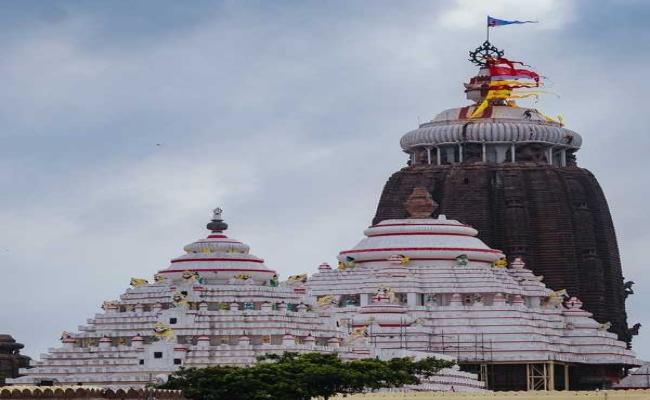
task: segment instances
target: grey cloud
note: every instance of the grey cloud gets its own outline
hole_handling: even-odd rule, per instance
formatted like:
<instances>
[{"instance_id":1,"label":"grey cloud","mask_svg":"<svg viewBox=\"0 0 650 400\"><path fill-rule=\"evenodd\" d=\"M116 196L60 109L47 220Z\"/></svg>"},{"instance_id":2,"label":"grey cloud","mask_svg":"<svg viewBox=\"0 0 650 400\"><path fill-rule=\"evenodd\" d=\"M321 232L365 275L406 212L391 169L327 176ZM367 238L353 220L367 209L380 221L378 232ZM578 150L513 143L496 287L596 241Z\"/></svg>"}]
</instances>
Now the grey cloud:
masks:
<instances>
[{"instance_id":1,"label":"grey cloud","mask_svg":"<svg viewBox=\"0 0 650 400\"><path fill-rule=\"evenodd\" d=\"M131 276L149 276L181 252L183 245L203 235L211 207L221 204L232 235L252 245L252 250L283 274L311 271L360 239L371 219L384 181L406 161L398 146L399 136L444 108L465 104L461 83L475 71L466 61L467 50L483 41L483 28L442 26L437 18L457 6L454 1L432 6L421 3L368 2L312 3L203 2L191 9L170 3L144 2L134 10L91 3L60 2L58 17L41 18L43 8L32 3L4 17L2 32L13 40L0 44L4 87L0 105L0 180L3 195L0 199L0 242L10 250L0 254L3 328L28 345L28 354L35 355L54 345L61 330L72 330L99 309L102 300L118 297ZM650 322L642 306L650 283L643 271L649 217L642 214L648 187L646 151L649 145L641 107L649 85L641 78L648 59L644 54L630 57L627 47L642 46L648 31L643 21L630 20L636 33L620 50L616 26L600 42L626 57L626 75L610 74L619 64L615 58L606 58L586 33L604 28L592 24L592 3L577 2L559 27L494 31L494 40L514 58L525 60L550 77L560 97L546 96L538 106L550 114L563 113L569 126L586 138L578 160L598 176L611 203L621 244L626 276L637 281L637 294L630 299L630 321ZM650 346L637 339L640 356L650 357ZM625 15L630 11L600 3L609 13Z\"/></svg>"}]
</instances>

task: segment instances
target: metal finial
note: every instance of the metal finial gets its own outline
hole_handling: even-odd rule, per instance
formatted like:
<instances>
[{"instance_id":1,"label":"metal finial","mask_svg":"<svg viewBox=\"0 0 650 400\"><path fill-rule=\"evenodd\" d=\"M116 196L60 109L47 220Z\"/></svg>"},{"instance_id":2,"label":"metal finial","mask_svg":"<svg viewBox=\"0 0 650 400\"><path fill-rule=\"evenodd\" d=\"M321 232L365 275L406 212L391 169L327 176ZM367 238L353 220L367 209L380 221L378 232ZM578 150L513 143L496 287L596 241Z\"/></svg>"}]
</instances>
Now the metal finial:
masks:
<instances>
[{"instance_id":1,"label":"metal finial","mask_svg":"<svg viewBox=\"0 0 650 400\"><path fill-rule=\"evenodd\" d=\"M482 45L478 47L473 51L469 51L469 61L476 65L481 67L486 65L486 61L491 58L498 58L502 57L505 53L505 51L499 49L486 40Z\"/></svg>"},{"instance_id":2,"label":"metal finial","mask_svg":"<svg viewBox=\"0 0 650 400\"><path fill-rule=\"evenodd\" d=\"M213 232L222 232L228 228L228 225L224 222L222 218L222 214L223 210L219 207L213 209L213 216L211 221L207 225L208 229Z\"/></svg>"}]
</instances>

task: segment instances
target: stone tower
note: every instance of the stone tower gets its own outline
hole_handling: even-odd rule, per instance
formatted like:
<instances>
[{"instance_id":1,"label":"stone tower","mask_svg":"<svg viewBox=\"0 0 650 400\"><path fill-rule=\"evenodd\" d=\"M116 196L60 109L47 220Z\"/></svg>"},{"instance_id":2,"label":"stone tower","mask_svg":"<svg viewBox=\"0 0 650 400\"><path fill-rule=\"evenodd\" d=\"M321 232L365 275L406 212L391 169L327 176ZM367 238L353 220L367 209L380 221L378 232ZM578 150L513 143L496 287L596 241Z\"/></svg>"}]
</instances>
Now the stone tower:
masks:
<instances>
[{"instance_id":1,"label":"stone tower","mask_svg":"<svg viewBox=\"0 0 650 400\"><path fill-rule=\"evenodd\" d=\"M393 174L384 187L373 223L388 219L405 218L408 214L404 204L415 187L425 187L439 206L433 215L442 214L478 228L480 238L491 247L503 250L510 260L520 256L536 274L543 275L547 285L556 290L567 289L570 295L579 297L599 322L611 322L611 331L629 343L639 326L628 329L624 300L631 291L631 283L624 283L615 232L605 195L593 174L577 165L575 154L583 144L581 136L535 109L519 107L512 102L501 99L490 100L481 116L473 115L477 107L486 100L491 78L490 66L478 61L480 68L478 75L465 84L465 92L474 105L446 110L401 138L401 147L409 156L408 166ZM480 50L498 50L486 42Z\"/></svg>"},{"instance_id":2,"label":"stone tower","mask_svg":"<svg viewBox=\"0 0 650 400\"><path fill-rule=\"evenodd\" d=\"M30 358L19 353L24 346L14 340L12 336L3 334L0 334L0 384L3 384L5 378L14 378L18 377L19 368L24 368L28 367Z\"/></svg>"}]
</instances>

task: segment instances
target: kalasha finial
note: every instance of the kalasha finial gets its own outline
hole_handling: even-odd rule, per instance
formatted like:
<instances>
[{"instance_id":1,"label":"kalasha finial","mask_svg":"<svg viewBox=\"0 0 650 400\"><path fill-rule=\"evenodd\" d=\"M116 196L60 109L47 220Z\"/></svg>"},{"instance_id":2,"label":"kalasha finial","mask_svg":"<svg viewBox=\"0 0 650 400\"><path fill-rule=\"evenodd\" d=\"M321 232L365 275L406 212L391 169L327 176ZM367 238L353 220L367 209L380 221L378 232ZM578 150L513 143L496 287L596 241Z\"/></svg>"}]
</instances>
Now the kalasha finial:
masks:
<instances>
[{"instance_id":1,"label":"kalasha finial","mask_svg":"<svg viewBox=\"0 0 650 400\"><path fill-rule=\"evenodd\" d=\"M211 222L207 223L207 228L213 232L221 232L227 229L228 225L224 222L223 223L222 214L223 210L219 207L213 209L213 216Z\"/></svg>"},{"instance_id":2,"label":"kalasha finial","mask_svg":"<svg viewBox=\"0 0 650 400\"><path fill-rule=\"evenodd\" d=\"M411 218L422 218L420 219L430 218L434 211L438 208L438 204L433 200L429 192L424 187L415 187L413 191L405 203L406 210Z\"/></svg>"},{"instance_id":3,"label":"kalasha finial","mask_svg":"<svg viewBox=\"0 0 650 400\"><path fill-rule=\"evenodd\" d=\"M487 39L482 45L478 47L473 51L469 51L469 61L480 67L485 66L488 59L493 58L500 58L505 54L505 50L501 50L496 47Z\"/></svg>"}]
</instances>

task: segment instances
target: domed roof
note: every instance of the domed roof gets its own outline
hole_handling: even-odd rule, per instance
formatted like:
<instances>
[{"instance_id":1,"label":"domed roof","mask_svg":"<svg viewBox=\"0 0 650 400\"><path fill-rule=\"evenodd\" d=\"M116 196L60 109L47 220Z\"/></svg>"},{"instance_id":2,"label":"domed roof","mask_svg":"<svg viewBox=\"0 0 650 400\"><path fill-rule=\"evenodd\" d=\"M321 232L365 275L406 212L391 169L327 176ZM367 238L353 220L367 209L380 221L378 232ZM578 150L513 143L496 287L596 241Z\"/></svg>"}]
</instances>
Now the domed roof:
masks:
<instances>
[{"instance_id":1,"label":"domed roof","mask_svg":"<svg viewBox=\"0 0 650 400\"><path fill-rule=\"evenodd\" d=\"M465 142L492 142L543 143L577 149L582 145L582 137L577 133L563 127L557 122L548 121L540 112L534 109L504 106L492 106L489 117L467 119L476 106L448 109L439 114L430 122L422 124L416 129L406 133L399 142L403 150L408 150L414 147L423 146L432 146Z\"/></svg>"},{"instance_id":2,"label":"domed roof","mask_svg":"<svg viewBox=\"0 0 650 400\"><path fill-rule=\"evenodd\" d=\"M467 98L475 103L469 106L448 109L437 115L432 121L422 124L418 128L407 133L402 137L400 143L403 150L408 151L416 147L427 147L468 142L489 143L539 143L572 149L579 149L583 141L579 134L563 127L560 121L553 120L536 109L517 106L511 98L508 102L500 96L489 101L488 93L491 89L491 79L511 79L500 76L491 77L490 67L483 66L476 75L464 84ZM475 116L474 112L481 103L489 104L479 116ZM525 83L518 82L513 88L527 87ZM508 83L513 81L497 81Z\"/></svg>"},{"instance_id":3,"label":"domed roof","mask_svg":"<svg viewBox=\"0 0 650 400\"><path fill-rule=\"evenodd\" d=\"M448 220L443 214L434 219L430 217L437 206L426 189L416 186L404 205L411 217L407 219L394 219L384 220L363 231L366 237L352 249L340 252L338 258L340 262L357 264L374 263L397 265L401 263L420 264L427 264L431 261L456 261L460 256L466 260L490 264L504 256L501 251L492 249L476 237L479 231L456 220Z\"/></svg>"},{"instance_id":4,"label":"domed roof","mask_svg":"<svg viewBox=\"0 0 650 400\"><path fill-rule=\"evenodd\" d=\"M454 260L463 254L470 260L480 262L491 263L504 256L501 251L492 249L475 236L479 233L473 228L454 220L449 220L442 215L436 219L430 218L423 219L419 218L392 220L385 220L376 225L370 227L363 232L367 236L352 249L343 251L338 255L341 262L352 261L357 264L372 263L395 263L395 257L407 257L412 265L416 265L420 262Z\"/></svg>"},{"instance_id":5,"label":"domed roof","mask_svg":"<svg viewBox=\"0 0 650 400\"><path fill-rule=\"evenodd\" d=\"M207 237L184 246L185 254L171 260L171 265L166 269L159 272L163 274L175 274L179 276L186 271L199 272L203 278L229 279L239 275L247 275L254 280L267 280L274 276L277 272L264 265L264 260L249 253L250 247L242 242L228 237L224 232L228 226L221 217L222 210L217 208L211 221L207 226L211 232Z\"/></svg>"},{"instance_id":6,"label":"domed roof","mask_svg":"<svg viewBox=\"0 0 650 400\"><path fill-rule=\"evenodd\" d=\"M0 352L6 351L11 352L24 348L24 345L20 343L17 343L15 339L10 335L6 334L0 334Z\"/></svg>"}]
</instances>

